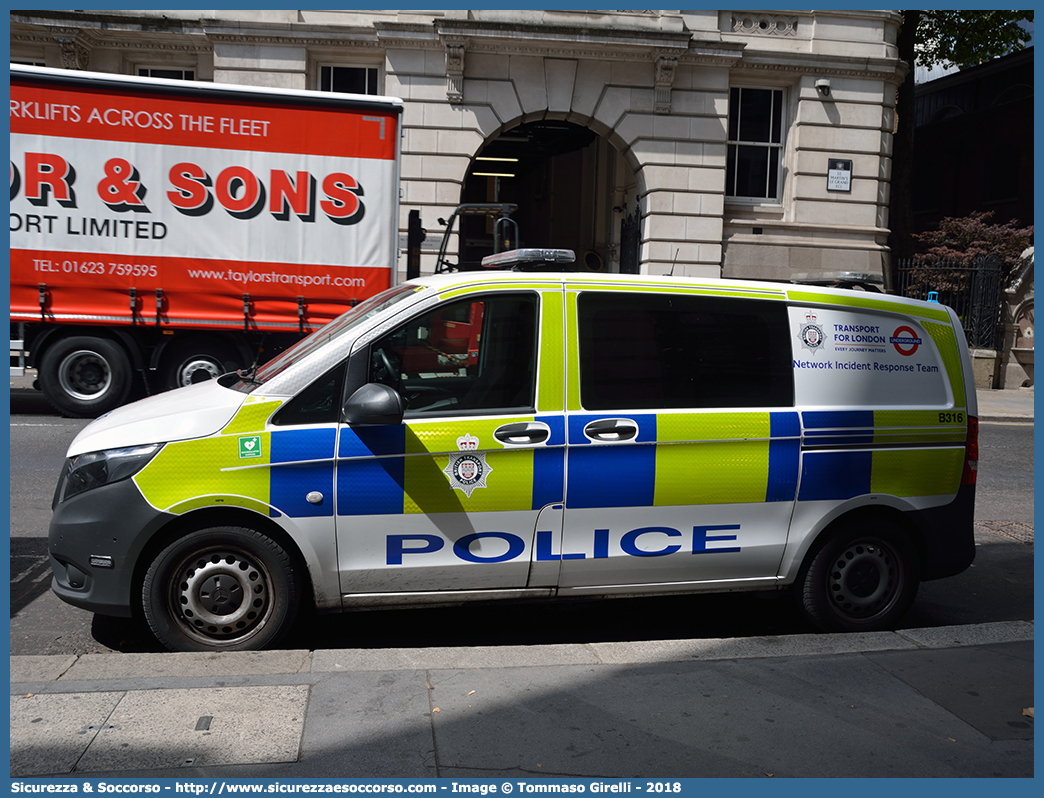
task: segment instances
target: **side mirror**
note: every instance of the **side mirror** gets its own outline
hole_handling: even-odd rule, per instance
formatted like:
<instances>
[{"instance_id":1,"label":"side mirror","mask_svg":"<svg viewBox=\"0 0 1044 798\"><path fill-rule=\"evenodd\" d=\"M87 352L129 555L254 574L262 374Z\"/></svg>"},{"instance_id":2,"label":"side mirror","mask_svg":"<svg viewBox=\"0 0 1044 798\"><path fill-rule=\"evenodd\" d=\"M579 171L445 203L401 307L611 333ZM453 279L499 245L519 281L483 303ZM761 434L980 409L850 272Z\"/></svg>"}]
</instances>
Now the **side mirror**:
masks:
<instances>
[{"instance_id":1,"label":"side mirror","mask_svg":"<svg viewBox=\"0 0 1044 798\"><path fill-rule=\"evenodd\" d=\"M400 394L390 387L381 383L367 383L355 391L342 407L342 421L351 425L369 426L374 425L398 425L402 423L405 408L403 399Z\"/></svg>"}]
</instances>

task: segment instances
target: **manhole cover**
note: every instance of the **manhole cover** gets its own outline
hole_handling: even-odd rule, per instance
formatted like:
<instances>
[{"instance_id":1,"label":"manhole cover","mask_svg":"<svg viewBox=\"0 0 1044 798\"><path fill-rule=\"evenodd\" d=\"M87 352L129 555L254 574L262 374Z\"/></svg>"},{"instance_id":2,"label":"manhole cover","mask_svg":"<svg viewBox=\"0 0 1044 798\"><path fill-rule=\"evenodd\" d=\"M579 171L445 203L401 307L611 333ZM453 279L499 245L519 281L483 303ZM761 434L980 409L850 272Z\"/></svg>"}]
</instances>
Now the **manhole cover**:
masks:
<instances>
[{"instance_id":1,"label":"manhole cover","mask_svg":"<svg viewBox=\"0 0 1044 798\"><path fill-rule=\"evenodd\" d=\"M1033 526L1024 522L1002 521L982 521L974 523L976 531L989 534L1028 545L1033 545L1034 539L1034 533Z\"/></svg>"}]
</instances>

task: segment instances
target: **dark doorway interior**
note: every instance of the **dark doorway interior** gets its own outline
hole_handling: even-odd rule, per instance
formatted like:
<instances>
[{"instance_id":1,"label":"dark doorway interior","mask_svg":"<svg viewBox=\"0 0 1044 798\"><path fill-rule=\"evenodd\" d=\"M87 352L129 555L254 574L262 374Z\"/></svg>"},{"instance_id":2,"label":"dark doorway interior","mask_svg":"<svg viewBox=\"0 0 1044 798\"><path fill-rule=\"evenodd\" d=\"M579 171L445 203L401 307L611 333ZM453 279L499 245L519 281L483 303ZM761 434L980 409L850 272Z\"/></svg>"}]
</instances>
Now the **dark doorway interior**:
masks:
<instances>
[{"instance_id":1,"label":"dark doorway interior","mask_svg":"<svg viewBox=\"0 0 1044 798\"><path fill-rule=\"evenodd\" d=\"M579 259L593 243L593 221L597 206L596 155L597 135L588 129L563 121L544 120L519 126L503 133L484 147L475 158L465 180L461 203L505 202L518 204L513 217L518 223L518 245L525 247L557 247L573 249ZM477 268L482 257L493 252L493 221L480 217L463 218L460 265L462 269Z\"/></svg>"}]
</instances>

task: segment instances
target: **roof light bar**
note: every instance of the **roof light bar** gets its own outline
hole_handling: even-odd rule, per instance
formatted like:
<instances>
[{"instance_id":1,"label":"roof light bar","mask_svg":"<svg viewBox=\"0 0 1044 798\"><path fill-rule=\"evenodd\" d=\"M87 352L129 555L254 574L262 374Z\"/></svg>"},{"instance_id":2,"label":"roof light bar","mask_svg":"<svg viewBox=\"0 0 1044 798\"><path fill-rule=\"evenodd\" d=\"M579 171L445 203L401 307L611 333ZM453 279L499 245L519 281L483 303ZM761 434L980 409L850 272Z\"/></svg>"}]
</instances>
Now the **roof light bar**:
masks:
<instances>
[{"instance_id":1,"label":"roof light bar","mask_svg":"<svg viewBox=\"0 0 1044 798\"><path fill-rule=\"evenodd\" d=\"M536 270L546 264L566 264L575 262L575 254L573 250L565 249L533 248L525 248L502 252L484 257L481 262L482 266L486 268L493 268L523 270Z\"/></svg>"}]
</instances>

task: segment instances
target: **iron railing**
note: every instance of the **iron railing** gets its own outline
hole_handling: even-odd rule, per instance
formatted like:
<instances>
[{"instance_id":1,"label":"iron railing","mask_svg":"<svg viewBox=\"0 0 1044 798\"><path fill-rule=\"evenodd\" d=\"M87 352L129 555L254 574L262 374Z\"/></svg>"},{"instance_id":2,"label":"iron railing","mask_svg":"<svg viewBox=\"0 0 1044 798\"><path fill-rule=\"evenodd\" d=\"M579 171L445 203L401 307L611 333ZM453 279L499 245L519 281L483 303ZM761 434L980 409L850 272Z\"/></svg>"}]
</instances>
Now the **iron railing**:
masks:
<instances>
[{"instance_id":1,"label":"iron railing","mask_svg":"<svg viewBox=\"0 0 1044 798\"><path fill-rule=\"evenodd\" d=\"M973 348L1000 349L1003 343L1002 284L1004 267L999 258L991 256L965 260L928 260L913 258L899 260L897 270L898 284L895 288L900 295L918 299L937 298L939 302L954 309L961 321L969 346ZM937 297L929 296L934 291Z\"/></svg>"}]
</instances>

